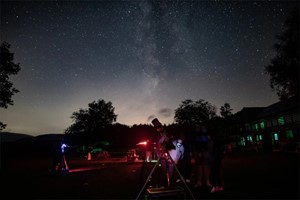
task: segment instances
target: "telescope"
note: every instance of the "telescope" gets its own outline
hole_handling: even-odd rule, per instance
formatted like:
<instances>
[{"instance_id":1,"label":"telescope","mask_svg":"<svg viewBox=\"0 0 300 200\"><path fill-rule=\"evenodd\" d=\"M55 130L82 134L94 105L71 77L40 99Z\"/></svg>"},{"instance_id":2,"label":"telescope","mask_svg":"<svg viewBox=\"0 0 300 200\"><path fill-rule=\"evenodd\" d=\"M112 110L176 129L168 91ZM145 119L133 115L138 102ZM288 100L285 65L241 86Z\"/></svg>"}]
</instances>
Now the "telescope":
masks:
<instances>
[{"instance_id":1,"label":"telescope","mask_svg":"<svg viewBox=\"0 0 300 200\"><path fill-rule=\"evenodd\" d=\"M160 122L157 118L156 118L152 120L152 125L153 123L154 129L155 127L158 133L159 131L161 138L158 142L158 144L160 147L160 149L164 151L165 150L175 149L175 148L172 142L172 136L171 136L166 132L164 128Z\"/></svg>"},{"instance_id":2,"label":"telescope","mask_svg":"<svg viewBox=\"0 0 300 200\"><path fill-rule=\"evenodd\" d=\"M155 129L156 129L161 135L163 131L164 133L164 129L162 125L158 119L156 118L152 120L152 123Z\"/></svg>"},{"instance_id":3,"label":"telescope","mask_svg":"<svg viewBox=\"0 0 300 200\"><path fill-rule=\"evenodd\" d=\"M168 192L170 195L170 191L173 190L178 194L183 192L184 196L185 196L184 190L181 187L173 189L170 184L173 174L173 170L175 169L185 186L189 192L192 198L195 199L187 184L186 184L184 179L177 167L176 164L171 155L170 152L172 152L173 157L177 157L178 153L180 153L179 149L183 147L182 145L182 141L180 140L173 140L172 142L172 138L164 129L164 128L160 122L157 118L156 118L151 121L153 125L157 132L159 132L161 137L157 143L159 148L157 148L158 159L155 165L148 176L141 190L136 199L137 200L138 200L143 191L148 183L152 177L153 172L154 172L156 167L160 164L162 165L163 170L166 174L167 187L162 189L160 188L149 188L147 189L148 195L152 196L153 195L158 197L159 195L165 196ZM178 141L174 144L173 141Z\"/></svg>"}]
</instances>

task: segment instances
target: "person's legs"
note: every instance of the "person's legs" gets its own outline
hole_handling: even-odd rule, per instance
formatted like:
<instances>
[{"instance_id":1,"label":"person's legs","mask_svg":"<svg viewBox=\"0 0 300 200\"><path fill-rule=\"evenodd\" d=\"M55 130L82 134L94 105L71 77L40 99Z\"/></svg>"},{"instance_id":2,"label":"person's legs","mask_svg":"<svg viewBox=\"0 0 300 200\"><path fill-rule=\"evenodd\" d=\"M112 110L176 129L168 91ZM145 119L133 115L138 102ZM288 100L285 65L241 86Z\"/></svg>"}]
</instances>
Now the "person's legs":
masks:
<instances>
[{"instance_id":1,"label":"person's legs","mask_svg":"<svg viewBox=\"0 0 300 200\"><path fill-rule=\"evenodd\" d=\"M64 154L62 158L63 167L65 170L69 170L65 156Z\"/></svg>"},{"instance_id":2,"label":"person's legs","mask_svg":"<svg viewBox=\"0 0 300 200\"><path fill-rule=\"evenodd\" d=\"M184 172L185 174L185 166L184 166L185 164L183 159L181 160L179 160L178 164L176 166L180 174L176 173L176 176L174 173L174 177L177 183L181 181L180 173L181 175L181 176L185 177Z\"/></svg>"},{"instance_id":3,"label":"person's legs","mask_svg":"<svg viewBox=\"0 0 300 200\"><path fill-rule=\"evenodd\" d=\"M190 156L186 156L184 162L183 171L183 175L186 180L186 182L190 182L191 174L191 158Z\"/></svg>"},{"instance_id":4,"label":"person's legs","mask_svg":"<svg viewBox=\"0 0 300 200\"><path fill-rule=\"evenodd\" d=\"M212 187L211 193L222 191L224 190L223 175L222 173L221 162L217 160L217 161L213 162L215 163L213 164L211 169L212 179L213 189Z\"/></svg>"},{"instance_id":5,"label":"person's legs","mask_svg":"<svg viewBox=\"0 0 300 200\"><path fill-rule=\"evenodd\" d=\"M209 165L207 164L203 166L204 174L204 180L205 184L209 187L212 187L211 180L210 181L211 177L211 170Z\"/></svg>"},{"instance_id":6,"label":"person's legs","mask_svg":"<svg viewBox=\"0 0 300 200\"><path fill-rule=\"evenodd\" d=\"M218 184L217 181L218 183L218 177L217 179L218 174L217 167L215 162L214 161L211 165L211 169L210 167L211 171L210 174L211 174L210 178L212 186L211 190L210 192L212 193L217 192L217 188Z\"/></svg>"},{"instance_id":7,"label":"person's legs","mask_svg":"<svg viewBox=\"0 0 300 200\"><path fill-rule=\"evenodd\" d=\"M216 176L217 183L217 187L218 191L223 191L224 189L223 173L221 162L222 161L219 161L216 167L217 167L217 178Z\"/></svg>"},{"instance_id":8,"label":"person's legs","mask_svg":"<svg viewBox=\"0 0 300 200\"><path fill-rule=\"evenodd\" d=\"M194 186L195 188L200 187L204 184L202 184L203 180L203 160L201 152L198 152L196 155L195 160L196 158L196 164L195 162L196 166L195 170L196 172L196 181L197 179L195 186Z\"/></svg>"},{"instance_id":9,"label":"person's legs","mask_svg":"<svg viewBox=\"0 0 300 200\"><path fill-rule=\"evenodd\" d=\"M191 166L187 165L192 161L188 159L191 159L187 157L182 158L184 159L179 160L178 164L176 166L178 170L180 173L181 174L176 174L176 178L177 178L176 182L180 182L181 180L181 175L185 181L189 183L190 181L190 174Z\"/></svg>"},{"instance_id":10,"label":"person's legs","mask_svg":"<svg viewBox=\"0 0 300 200\"><path fill-rule=\"evenodd\" d=\"M162 158L161 160L162 174L160 177L160 181L164 186L166 182L167 167L167 164L166 159Z\"/></svg>"},{"instance_id":11,"label":"person's legs","mask_svg":"<svg viewBox=\"0 0 300 200\"><path fill-rule=\"evenodd\" d=\"M168 186L170 186L170 184L174 182L175 178L174 177L174 166L172 162L170 161L168 161L167 166L168 173L169 177Z\"/></svg>"},{"instance_id":12,"label":"person's legs","mask_svg":"<svg viewBox=\"0 0 300 200\"><path fill-rule=\"evenodd\" d=\"M198 164L197 171L197 181L195 187L201 187L202 186L203 178L203 172L204 174L203 170L203 166L200 164L199 166Z\"/></svg>"},{"instance_id":13,"label":"person's legs","mask_svg":"<svg viewBox=\"0 0 300 200\"><path fill-rule=\"evenodd\" d=\"M213 163L210 168L211 170L210 174L212 175L210 177L211 183L214 187L215 186L217 185L217 169L215 164Z\"/></svg>"}]
</instances>

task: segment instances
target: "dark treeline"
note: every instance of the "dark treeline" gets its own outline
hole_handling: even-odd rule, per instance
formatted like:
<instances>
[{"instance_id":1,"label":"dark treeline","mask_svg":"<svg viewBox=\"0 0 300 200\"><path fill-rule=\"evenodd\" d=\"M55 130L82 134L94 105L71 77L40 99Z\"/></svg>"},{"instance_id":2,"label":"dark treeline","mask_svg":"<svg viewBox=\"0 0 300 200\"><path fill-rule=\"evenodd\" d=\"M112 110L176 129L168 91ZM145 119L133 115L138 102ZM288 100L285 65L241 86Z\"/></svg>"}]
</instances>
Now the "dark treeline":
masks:
<instances>
[{"instance_id":1,"label":"dark treeline","mask_svg":"<svg viewBox=\"0 0 300 200\"><path fill-rule=\"evenodd\" d=\"M87 149L83 150L82 147L100 147L104 150L111 151L120 151L125 152L129 149L136 148L137 143L148 140L153 143L157 141L160 137L159 133L155 129L152 124L146 124L134 125L130 127L122 124L116 123L117 124L110 125L100 130L96 133L59 134L49 134L26 138L11 142L5 142L1 143L1 150L3 158L5 157L44 156L50 156L53 144L62 139L69 145L68 151L68 155L85 154ZM191 132L193 127L189 125L169 124L171 125L163 125L168 133L172 134L175 138L183 134L187 134ZM226 135L222 132L226 129L221 129L221 122L226 119L216 117L219 119L212 119L209 126L212 131L218 131L218 135ZM108 146L103 145L104 141ZM217 126L220 130L215 129Z\"/></svg>"}]
</instances>

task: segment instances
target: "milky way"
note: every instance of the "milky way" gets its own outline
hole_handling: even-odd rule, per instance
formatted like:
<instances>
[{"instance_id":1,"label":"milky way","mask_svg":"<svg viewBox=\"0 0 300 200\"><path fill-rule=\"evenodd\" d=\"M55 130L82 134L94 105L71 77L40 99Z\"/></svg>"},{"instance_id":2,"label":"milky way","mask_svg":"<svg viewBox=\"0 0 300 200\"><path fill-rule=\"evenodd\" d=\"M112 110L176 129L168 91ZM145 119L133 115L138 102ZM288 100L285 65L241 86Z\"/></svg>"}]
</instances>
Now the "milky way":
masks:
<instances>
[{"instance_id":1,"label":"milky way","mask_svg":"<svg viewBox=\"0 0 300 200\"><path fill-rule=\"evenodd\" d=\"M276 54L272 46L277 42L276 36L282 32L286 18L293 8L299 8L299 1L56 1L5 1L1 1L1 42L6 41L11 44L11 50L15 57L15 62L20 63L21 71L15 76L11 77L14 86L21 91L13 96L14 105L1 110L1 121L7 124L7 131L18 132L36 135L48 133L62 133L72 123L70 116L81 108L86 109L89 103L102 99L113 104L118 123L129 125L138 124L148 124L153 117L158 117L162 123L169 124L174 122L174 110L186 99L198 100L203 99L216 106L217 110L226 102L230 104L234 114L244 107L258 107L267 106L278 101L276 93L269 86L270 76L264 73L264 68Z\"/></svg>"}]
</instances>

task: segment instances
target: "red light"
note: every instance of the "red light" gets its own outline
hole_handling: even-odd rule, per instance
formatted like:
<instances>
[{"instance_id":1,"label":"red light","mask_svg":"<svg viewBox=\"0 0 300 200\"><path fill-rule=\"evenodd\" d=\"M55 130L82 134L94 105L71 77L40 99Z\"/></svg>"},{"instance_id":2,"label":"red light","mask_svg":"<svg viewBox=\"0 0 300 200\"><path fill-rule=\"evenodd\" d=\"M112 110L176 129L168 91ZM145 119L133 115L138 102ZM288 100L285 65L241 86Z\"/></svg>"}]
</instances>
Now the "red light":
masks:
<instances>
[{"instance_id":1,"label":"red light","mask_svg":"<svg viewBox=\"0 0 300 200\"><path fill-rule=\"evenodd\" d=\"M136 145L147 145L147 141L142 141L144 142L140 142Z\"/></svg>"}]
</instances>

